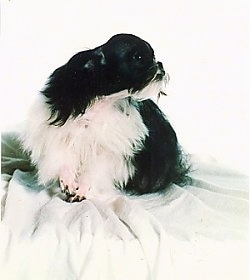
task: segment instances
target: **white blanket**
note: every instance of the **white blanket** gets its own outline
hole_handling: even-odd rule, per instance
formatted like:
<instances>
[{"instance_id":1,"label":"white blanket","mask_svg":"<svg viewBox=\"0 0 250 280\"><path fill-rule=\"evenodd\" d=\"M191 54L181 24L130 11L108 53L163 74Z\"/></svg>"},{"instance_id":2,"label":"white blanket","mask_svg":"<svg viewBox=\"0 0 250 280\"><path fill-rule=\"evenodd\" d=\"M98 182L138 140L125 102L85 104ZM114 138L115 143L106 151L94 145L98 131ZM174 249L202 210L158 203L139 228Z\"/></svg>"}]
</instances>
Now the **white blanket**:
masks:
<instances>
[{"instance_id":1,"label":"white blanket","mask_svg":"<svg viewBox=\"0 0 250 280\"><path fill-rule=\"evenodd\" d=\"M2 217L0 243L0 279L36 280L40 279L63 280L98 279L119 280L162 279L166 280L193 279L211 280L248 279L248 177L223 168L218 163L193 159L195 171L190 174L193 179L192 185L182 188L176 185L171 186L164 195L146 195L139 197L129 197L125 195L118 195L108 201L94 200L86 200L79 203L66 203L55 193L49 192L36 184L34 173L28 159L21 151L14 134L7 134L2 136Z\"/></svg>"}]
</instances>

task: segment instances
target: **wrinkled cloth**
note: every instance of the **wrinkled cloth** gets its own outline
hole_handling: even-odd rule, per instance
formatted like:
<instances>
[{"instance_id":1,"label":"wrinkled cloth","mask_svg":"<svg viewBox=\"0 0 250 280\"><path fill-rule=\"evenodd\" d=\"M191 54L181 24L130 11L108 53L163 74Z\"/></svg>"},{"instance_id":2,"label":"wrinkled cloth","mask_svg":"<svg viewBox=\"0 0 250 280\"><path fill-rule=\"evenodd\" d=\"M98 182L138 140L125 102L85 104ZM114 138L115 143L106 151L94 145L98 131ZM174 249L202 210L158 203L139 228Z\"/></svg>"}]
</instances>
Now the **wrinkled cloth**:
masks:
<instances>
[{"instance_id":1,"label":"wrinkled cloth","mask_svg":"<svg viewBox=\"0 0 250 280\"><path fill-rule=\"evenodd\" d=\"M153 194L136 197L120 193L107 200L97 198L69 204L61 198L60 194L39 186L36 180L36 171L29 161L29 156L22 152L16 133L2 135L2 163L1 214L2 218L0 232L0 279L34 280L45 279L61 280L96 279L121 280L130 279L183 280L248 279L248 177L220 166L216 161L202 160L196 157L192 158L193 170L190 174L193 183L184 187L172 184L164 194Z\"/></svg>"}]
</instances>

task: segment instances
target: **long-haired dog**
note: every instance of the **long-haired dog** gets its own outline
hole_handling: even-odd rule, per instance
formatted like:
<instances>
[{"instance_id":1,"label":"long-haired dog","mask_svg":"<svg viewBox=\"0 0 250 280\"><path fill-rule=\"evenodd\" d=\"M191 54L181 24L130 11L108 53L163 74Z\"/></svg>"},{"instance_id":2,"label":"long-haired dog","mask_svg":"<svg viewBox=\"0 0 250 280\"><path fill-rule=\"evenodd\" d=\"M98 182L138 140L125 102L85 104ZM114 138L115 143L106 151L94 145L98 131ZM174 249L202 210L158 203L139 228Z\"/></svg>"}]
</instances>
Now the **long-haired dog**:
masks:
<instances>
[{"instance_id":1,"label":"long-haired dog","mask_svg":"<svg viewBox=\"0 0 250 280\"><path fill-rule=\"evenodd\" d=\"M172 183L183 184L188 170L174 130L158 106L149 98L163 93L168 76L165 72L162 63L155 60L154 52L150 44L136 36L129 34L119 34L114 36L106 43L96 48L77 53L64 65L54 71L49 78L47 83L38 98L31 111L27 126L22 136L23 148L29 152L32 162L37 166L39 183L47 185L58 181L63 192L67 194L69 201L78 201L107 193L111 190L123 190L131 194L142 194L162 191Z\"/></svg>"}]
</instances>

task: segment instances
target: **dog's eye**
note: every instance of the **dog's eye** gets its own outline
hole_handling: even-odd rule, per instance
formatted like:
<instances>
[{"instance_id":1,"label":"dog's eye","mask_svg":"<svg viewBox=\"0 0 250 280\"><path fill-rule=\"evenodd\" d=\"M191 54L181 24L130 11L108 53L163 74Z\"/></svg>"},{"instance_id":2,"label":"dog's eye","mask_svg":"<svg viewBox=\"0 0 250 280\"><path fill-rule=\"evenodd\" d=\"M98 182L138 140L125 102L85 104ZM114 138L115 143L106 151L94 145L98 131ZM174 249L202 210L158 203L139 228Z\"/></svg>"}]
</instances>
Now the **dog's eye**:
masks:
<instances>
[{"instance_id":1,"label":"dog's eye","mask_svg":"<svg viewBox=\"0 0 250 280\"><path fill-rule=\"evenodd\" d=\"M135 53L132 58L133 58L134 61L139 61L143 59L141 58L143 58L141 54L137 53Z\"/></svg>"}]
</instances>

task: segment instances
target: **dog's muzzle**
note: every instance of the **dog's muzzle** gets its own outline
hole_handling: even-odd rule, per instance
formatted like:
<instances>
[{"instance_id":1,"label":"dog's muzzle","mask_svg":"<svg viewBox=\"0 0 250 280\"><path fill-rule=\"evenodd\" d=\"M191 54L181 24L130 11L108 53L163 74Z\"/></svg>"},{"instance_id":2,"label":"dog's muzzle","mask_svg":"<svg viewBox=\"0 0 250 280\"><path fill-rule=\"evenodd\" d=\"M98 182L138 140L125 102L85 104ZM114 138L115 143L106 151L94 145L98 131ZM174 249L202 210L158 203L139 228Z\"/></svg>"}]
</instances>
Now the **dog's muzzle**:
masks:
<instances>
[{"instance_id":1,"label":"dog's muzzle","mask_svg":"<svg viewBox=\"0 0 250 280\"><path fill-rule=\"evenodd\" d=\"M165 83L168 83L170 78L169 74L165 72L163 65L161 62L157 62L156 65L157 63L157 71L153 80L156 81L160 81L164 80Z\"/></svg>"},{"instance_id":2,"label":"dog's muzzle","mask_svg":"<svg viewBox=\"0 0 250 280\"><path fill-rule=\"evenodd\" d=\"M163 67L163 64L161 62L157 62L158 69L157 73L163 76L165 76L165 71Z\"/></svg>"}]
</instances>

